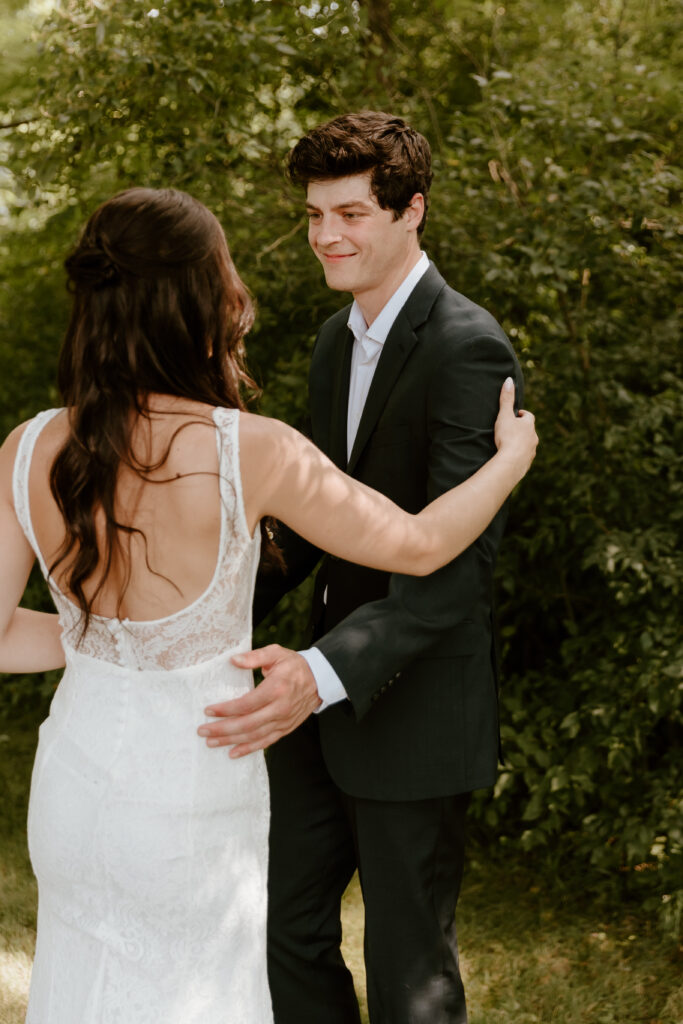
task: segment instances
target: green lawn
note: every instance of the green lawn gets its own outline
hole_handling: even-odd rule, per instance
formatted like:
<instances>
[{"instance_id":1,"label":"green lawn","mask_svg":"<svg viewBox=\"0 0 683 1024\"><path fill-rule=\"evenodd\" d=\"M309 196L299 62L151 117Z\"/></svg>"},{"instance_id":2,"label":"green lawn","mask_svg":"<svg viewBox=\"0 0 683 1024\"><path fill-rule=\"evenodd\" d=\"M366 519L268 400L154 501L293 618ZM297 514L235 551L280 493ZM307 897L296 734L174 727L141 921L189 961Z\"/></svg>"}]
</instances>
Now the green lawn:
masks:
<instances>
[{"instance_id":1,"label":"green lawn","mask_svg":"<svg viewBox=\"0 0 683 1024\"><path fill-rule=\"evenodd\" d=\"M532 876L525 864L489 864L480 850L476 862L467 873L459 917L460 943L472 1024L681 1024L683 1020L683 986L675 950L661 941L645 918L630 911L593 911L578 894L575 901ZM25 812L36 728L25 719L0 724L0 1013L0 1024L21 1024L25 1009L35 928L35 889L28 862L24 832ZM344 909L345 954L361 992L363 988L362 943L362 905L356 883L347 892Z\"/></svg>"}]
</instances>

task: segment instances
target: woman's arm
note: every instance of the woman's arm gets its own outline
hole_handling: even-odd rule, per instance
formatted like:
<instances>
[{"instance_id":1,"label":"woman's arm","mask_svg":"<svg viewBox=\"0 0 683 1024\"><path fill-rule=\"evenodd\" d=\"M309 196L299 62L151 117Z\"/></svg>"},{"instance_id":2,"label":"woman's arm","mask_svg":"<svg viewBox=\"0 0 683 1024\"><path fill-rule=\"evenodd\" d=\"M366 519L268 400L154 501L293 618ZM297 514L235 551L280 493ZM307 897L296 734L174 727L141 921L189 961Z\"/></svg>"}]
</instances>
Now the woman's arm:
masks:
<instances>
[{"instance_id":1,"label":"woman's arm","mask_svg":"<svg viewBox=\"0 0 683 1024\"><path fill-rule=\"evenodd\" d=\"M65 661L57 615L22 609L18 606L25 589L35 556L19 524L14 509L12 493L12 473L19 440L23 428L19 427L11 433L0 450L0 575L2 582L0 589L0 673L43 671L64 666Z\"/></svg>"},{"instance_id":2,"label":"woman's arm","mask_svg":"<svg viewBox=\"0 0 683 1024\"><path fill-rule=\"evenodd\" d=\"M0 639L0 673L22 673L41 672L64 667L65 663L65 656L61 641L61 632L57 614L35 611L22 608L16 608L4 633Z\"/></svg>"},{"instance_id":3,"label":"woman's arm","mask_svg":"<svg viewBox=\"0 0 683 1024\"><path fill-rule=\"evenodd\" d=\"M273 515L317 546L344 559L381 570L412 575L427 575L454 559L481 534L532 463L537 442L532 414L514 415L514 389L503 387L496 427L497 454L468 480L439 497L416 516L405 512L383 495L346 475L300 434L274 420L243 415L241 425L242 475L248 523L251 529L263 515Z\"/></svg>"}]
</instances>

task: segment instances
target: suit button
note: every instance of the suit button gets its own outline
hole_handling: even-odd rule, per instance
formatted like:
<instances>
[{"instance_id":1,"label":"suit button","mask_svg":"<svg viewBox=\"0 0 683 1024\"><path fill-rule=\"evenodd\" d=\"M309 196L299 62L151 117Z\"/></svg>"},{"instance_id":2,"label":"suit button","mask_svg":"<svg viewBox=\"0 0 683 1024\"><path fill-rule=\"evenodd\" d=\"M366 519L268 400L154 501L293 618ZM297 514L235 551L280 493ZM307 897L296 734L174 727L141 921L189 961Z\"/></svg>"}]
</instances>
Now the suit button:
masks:
<instances>
[{"instance_id":1,"label":"suit button","mask_svg":"<svg viewBox=\"0 0 683 1024\"><path fill-rule=\"evenodd\" d=\"M397 672L395 675L394 680L400 679L401 673L402 672L398 671Z\"/></svg>"}]
</instances>

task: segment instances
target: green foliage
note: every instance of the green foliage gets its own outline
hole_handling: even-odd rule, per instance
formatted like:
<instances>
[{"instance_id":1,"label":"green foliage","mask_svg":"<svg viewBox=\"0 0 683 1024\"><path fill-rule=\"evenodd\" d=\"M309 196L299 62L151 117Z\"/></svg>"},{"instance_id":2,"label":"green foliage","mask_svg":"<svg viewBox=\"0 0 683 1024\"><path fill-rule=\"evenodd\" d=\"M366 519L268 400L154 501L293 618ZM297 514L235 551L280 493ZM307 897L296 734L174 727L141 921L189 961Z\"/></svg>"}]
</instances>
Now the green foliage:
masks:
<instances>
[{"instance_id":1,"label":"green foliage","mask_svg":"<svg viewBox=\"0 0 683 1024\"><path fill-rule=\"evenodd\" d=\"M675 295L681 288L681 261L677 247L680 180L670 139L674 109L660 78L651 93L639 81L649 67L617 65L613 47L602 52L596 37L589 81L572 48L551 66L541 59L481 75L482 100L452 119L453 168L440 186L447 194L435 202L438 218L451 224L440 265L455 251L467 252L467 264L460 272L462 289L496 311L523 354L528 383L528 403L538 414L542 444L537 464L516 500L500 567L501 616L506 644L507 679L503 693L502 730L507 763L493 800L478 804L484 821L498 833L521 837L522 848L586 866L586 874L647 895L676 885L683 867L683 773L676 751L681 732L680 700L683 664L680 621L681 387ZM457 208L457 196L467 194L466 220Z\"/></svg>"},{"instance_id":2,"label":"green foliage","mask_svg":"<svg viewBox=\"0 0 683 1024\"><path fill-rule=\"evenodd\" d=\"M66 310L59 264L88 212L116 189L135 183L184 187L211 206L224 224L237 265L259 301L259 324L250 341L251 361L265 387L262 409L296 423L304 415L307 358L317 326L341 301L327 290L307 249L300 197L291 194L282 177L283 156L302 130L340 111L364 107L396 110L427 134L434 147L435 181L425 246L451 284L494 311L516 344L528 380L526 404L536 412L542 441L535 467L515 498L498 574L505 671L501 718L506 762L493 799L481 795L474 804L479 830L520 846L562 874L614 893L628 891L659 905L672 929L683 905L674 888L682 866L681 767L674 754L681 736L680 525L681 379L675 301L681 291L679 114L675 50L681 8L672 0L635 5L618 0L471 2L440 0L419 11L408 0L295 4L249 0L142 3L65 0L38 31L32 94L9 90L2 122L26 119L3 143L10 170L0 180L8 231L0 247L0 310L9 328L0 339L0 412L4 428L57 400L53 390L55 356ZM293 642L304 622L306 593L295 595L258 637Z\"/></svg>"}]
</instances>

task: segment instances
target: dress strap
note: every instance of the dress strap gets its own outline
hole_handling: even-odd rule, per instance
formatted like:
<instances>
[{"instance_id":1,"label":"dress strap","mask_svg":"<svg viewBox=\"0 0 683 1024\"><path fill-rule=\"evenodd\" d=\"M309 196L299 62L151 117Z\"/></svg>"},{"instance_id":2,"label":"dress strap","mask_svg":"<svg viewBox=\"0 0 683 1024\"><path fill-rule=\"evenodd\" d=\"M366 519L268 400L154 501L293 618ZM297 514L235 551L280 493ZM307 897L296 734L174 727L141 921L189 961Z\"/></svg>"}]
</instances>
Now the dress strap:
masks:
<instances>
[{"instance_id":1,"label":"dress strap","mask_svg":"<svg viewBox=\"0 0 683 1024\"><path fill-rule=\"evenodd\" d=\"M30 511L29 490L30 468L35 445L42 430L62 409L58 408L42 411L28 423L21 437L16 454L13 472L13 497L15 512L20 525L40 564L43 574L47 580L48 569L44 561L36 540Z\"/></svg>"},{"instance_id":2,"label":"dress strap","mask_svg":"<svg viewBox=\"0 0 683 1024\"><path fill-rule=\"evenodd\" d=\"M220 490L223 509L234 509L235 522L232 530L246 542L251 542L253 538L249 532L244 503L240 465L239 432L240 410L219 407L214 410L213 416L219 436L219 458Z\"/></svg>"}]
</instances>

